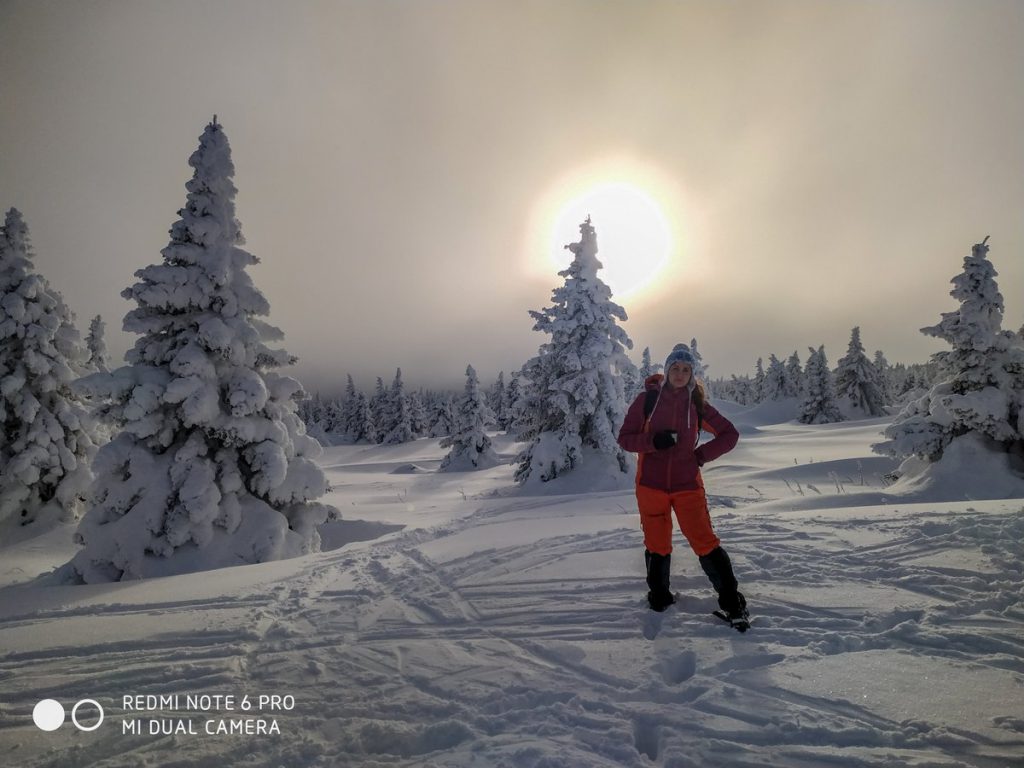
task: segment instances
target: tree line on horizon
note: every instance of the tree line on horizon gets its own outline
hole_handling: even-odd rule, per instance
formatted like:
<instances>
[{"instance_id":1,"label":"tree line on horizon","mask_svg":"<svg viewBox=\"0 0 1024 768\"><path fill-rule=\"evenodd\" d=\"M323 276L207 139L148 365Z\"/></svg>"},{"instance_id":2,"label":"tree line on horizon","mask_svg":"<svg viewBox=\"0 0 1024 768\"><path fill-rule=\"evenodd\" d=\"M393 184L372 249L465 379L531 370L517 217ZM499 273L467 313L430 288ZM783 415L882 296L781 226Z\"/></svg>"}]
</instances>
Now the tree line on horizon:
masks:
<instances>
[{"instance_id":1,"label":"tree line on horizon","mask_svg":"<svg viewBox=\"0 0 1024 768\"><path fill-rule=\"evenodd\" d=\"M891 365L880 350L869 360L861 343L859 327L853 328L847 354L830 370L823 347L811 348L805 365L795 351L784 363L772 353L766 367L762 358L757 359L754 376L705 379L710 397L743 406L787 402L794 418L802 423L817 424L890 415L891 410L926 392L939 374L936 363ZM372 396L358 389L349 373L344 394L334 398L316 392L299 404L299 413L310 433L326 443L397 444L423 438L444 438L457 428L452 409L459 397L456 391L422 389L407 392L399 367L389 388L379 376ZM483 387L476 378L476 386L481 392L480 420L485 430L517 434L517 418L524 410L524 379L520 371L513 371L507 384L504 370L500 372L492 385ZM643 391L643 381L661 370L661 364L652 363L649 346L643 350L641 365L620 372L627 402ZM691 339L690 348L698 360L702 360L696 339Z\"/></svg>"},{"instance_id":2,"label":"tree line on horizon","mask_svg":"<svg viewBox=\"0 0 1024 768\"><path fill-rule=\"evenodd\" d=\"M547 308L529 311L545 341L516 372L484 391L470 364L463 393L407 393L399 369L390 388L380 378L372 396L357 391L349 377L345 398L336 402L307 396L298 380L277 372L296 361L278 345L284 334L264 320L271 307L246 270L259 260L246 250L235 208L234 168L227 137L214 117L189 160L193 175L160 262L141 268L121 295L135 303L124 319L124 329L139 335L123 366L111 367L104 345L102 318L94 318L84 342L63 299L35 269L28 228L17 209L8 210L0 235L0 544L47 524L76 523L80 550L57 574L66 583L118 581L293 557L320 549L318 527L339 513L320 500L330 489L317 460L322 446L313 434L392 445L427 436L449 449L439 471L469 471L499 464L486 431L505 430L523 445L515 460L514 481L525 486L557 481L584 467L616 488L632 484L632 461L615 440L627 406L657 369L645 348L640 367L628 358L633 343L619 323L627 317L598 275L596 232L589 218L580 225L580 241L565 246L574 254ZM927 366L890 366L880 352L870 361L854 327L847 355L831 370L822 347L812 348L803 367L796 353L784 364L773 355L749 377L707 381L714 395L748 405L791 399L795 417L807 424L886 414L888 406L903 404L876 451L936 463L953 441L971 434L992 450L1024 457L1024 332L1002 331L1003 302L984 240L966 257L951 294L961 306L921 332L946 340L952 349L936 354ZM694 339L691 343L701 376L707 373Z\"/></svg>"}]
</instances>

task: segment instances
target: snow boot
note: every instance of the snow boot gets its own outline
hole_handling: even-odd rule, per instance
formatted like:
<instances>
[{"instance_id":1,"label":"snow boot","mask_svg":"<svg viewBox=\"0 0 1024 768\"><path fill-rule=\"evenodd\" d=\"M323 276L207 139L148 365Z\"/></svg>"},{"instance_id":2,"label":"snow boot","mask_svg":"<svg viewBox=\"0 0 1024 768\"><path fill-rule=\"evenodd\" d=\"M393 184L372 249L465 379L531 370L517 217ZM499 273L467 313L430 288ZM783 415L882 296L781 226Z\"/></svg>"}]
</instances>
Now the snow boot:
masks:
<instances>
[{"instance_id":1,"label":"snow boot","mask_svg":"<svg viewBox=\"0 0 1024 768\"><path fill-rule=\"evenodd\" d=\"M719 547L708 554L699 558L701 566L710 581L718 596L718 604L723 613L731 620L746 620L748 616L745 598L738 588L738 584L733 571L730 558L723 548Z\"/></svg>"},{"instance_id":2,"label":"snow boot","mask_svg":"<svg viewBox=\"0 0 1024 768\"><path fill-rule=\"evenodd\" d=\"M670 575L671 555L661 555L645 550L645 558L647 570L647 582L649 589L647 597L651 609L660 612L664 610L675 602L675 598L670 589Z\"/></svg>"}]
</instances>

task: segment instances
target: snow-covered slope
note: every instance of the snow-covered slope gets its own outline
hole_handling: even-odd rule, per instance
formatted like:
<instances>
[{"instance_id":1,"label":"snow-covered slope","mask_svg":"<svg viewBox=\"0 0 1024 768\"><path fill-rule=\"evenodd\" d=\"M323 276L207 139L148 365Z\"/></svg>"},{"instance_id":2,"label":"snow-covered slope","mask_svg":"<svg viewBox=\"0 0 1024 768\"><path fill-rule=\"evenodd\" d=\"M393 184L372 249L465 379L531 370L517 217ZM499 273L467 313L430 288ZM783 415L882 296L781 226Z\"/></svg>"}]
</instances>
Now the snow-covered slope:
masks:
<instances>
[{"instance_id":1,"label":"snow-covered slope","mask_svg":"<svg viewBox=\"0 0 1024 768\"><path fill-rule=\"evenodd\" d=\"M328 499L346 518L322 531L328 551L292 560L132 583L69 587L31 579L70 556L70 534L61 530L2 553L0 600L0 753L6 766L510 766L1024 766L1024 491L1009 499L941 498L935 488L897 496L881 479L893 464L870 453L884 421L818 426L767 423L762 414L736 412L744 434L739 447L705 473L717 528L731 555L756 619L743 636L709 615L715 604L700 567L678 538L672 576L681 602L660 616L645 609L641 535L630 492L527 496L511 485L511 464L471 473L435 473L444 452L433 439L397 446L340 446L327 449L320 461L335 489ZM79 731L69 722L50 734L32 724L33 706L50 697L66 707L93 698L106 712L96 731ZM151 711L126 711L125 697L170 696ZM215 734L245 719L264 721L249 734ZM494 447L507 463L517 447L496 435ZM95 705L86 702L77 717L87 728L96 722ZM234 696L234 701L187 702L188 694ZM294 696L274 709L259 706L259 696ZM132 719L142 733L124 733Z\"/></svg>"}]
</instances>

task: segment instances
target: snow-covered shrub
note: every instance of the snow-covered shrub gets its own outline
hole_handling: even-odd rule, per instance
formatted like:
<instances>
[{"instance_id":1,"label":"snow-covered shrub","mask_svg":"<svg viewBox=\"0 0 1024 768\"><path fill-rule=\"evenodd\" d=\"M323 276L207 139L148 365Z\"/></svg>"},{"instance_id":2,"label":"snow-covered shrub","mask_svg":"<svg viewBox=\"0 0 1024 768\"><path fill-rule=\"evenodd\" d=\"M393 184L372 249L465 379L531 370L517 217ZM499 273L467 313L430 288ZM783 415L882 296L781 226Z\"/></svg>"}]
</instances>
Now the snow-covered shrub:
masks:
<instances>
[{"instance_id":1,"label":"snow-covered shrub","mask_svg":"<svg viewBox=\"0 0 1024 768\"><path fill-rule=\"evenodd\" d=\"M124 328L141 336L126 356L127 366L88 377L81 383L89 392L108 399L110 411L122 425L120 433L97 454L90 504L76 535L84 547L69 564L69 576L87 582L126 580L280 559L319 550L318 526L335 510L315 501L327 491L326 477L314 461L321 446L306 433L297 413L297 402L303 395L300 383L273 370L295 361L285 352L267 345L282 338L281 332L259 319L269 313L269 304L245 270L258 259L240 247L244 242L235 213L234 169L227 139L216 119L207 126L189 162L195 173L187 185L187 202L173 228L161 262L136 271L138 282L121 293L137 305L125 317Z\"/></svg>"}]
</instances>

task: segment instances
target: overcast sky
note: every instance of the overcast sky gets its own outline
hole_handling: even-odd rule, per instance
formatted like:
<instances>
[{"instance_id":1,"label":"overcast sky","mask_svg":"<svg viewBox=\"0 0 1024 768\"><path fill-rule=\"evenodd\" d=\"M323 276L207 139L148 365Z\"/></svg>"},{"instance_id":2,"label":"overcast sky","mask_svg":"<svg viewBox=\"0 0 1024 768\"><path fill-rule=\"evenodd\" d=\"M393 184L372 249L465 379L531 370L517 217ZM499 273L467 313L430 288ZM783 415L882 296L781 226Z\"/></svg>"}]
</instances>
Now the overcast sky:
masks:
<instances>
[{"instance_id":1,"label":"overcast sky","mask_svg":"<svg viewBox=\"0 0 1024 768\"><path fill-rule=\"evenodd\" d=\"M460 385L467 362L486 380L519 367L548 338L532 331L528 310L546 306L559 279L546 254L546 226L574 185L630 179L662 206L676 236L670 264L649 289L623 300L637 360L645 345L661 361L675 342L697 338L712 375L752 373L755 359L824 344L833 365L845 352L852 326L859 325L869 354L881 348L891 361L922 362L944 346L917 331L955 308L949 284L973 244L987 235L1007 307L1004 328L1019 328L1024 312L1024 3L1007 0L845 2L377 1L0 0L0 208L19 207L32 231L37 267L65 297L84 331L95 313L108 320L108 346L119 357L135 339L119 329L130 304L118 295L139 267L157 261L185 195L189 158L206 123L216 113L233 147L238 214L249 250L263 261L252 270L308 388L330 390L350 372L363 387L401 367L410 386Z\"/></svg>"}]
</instances>

